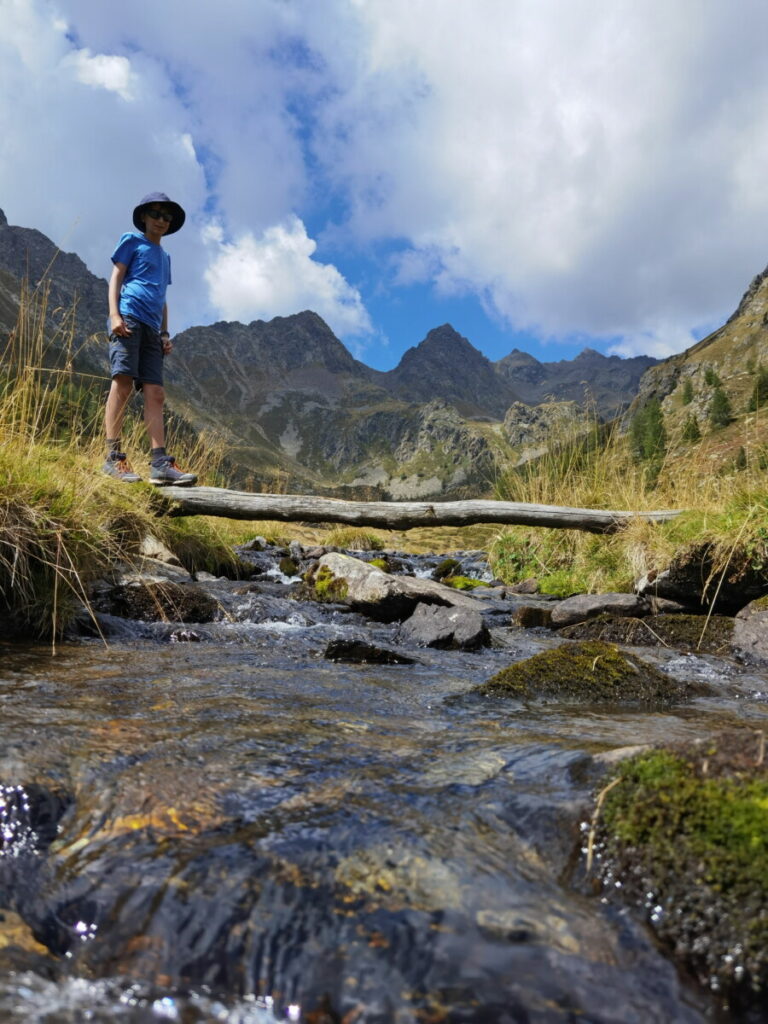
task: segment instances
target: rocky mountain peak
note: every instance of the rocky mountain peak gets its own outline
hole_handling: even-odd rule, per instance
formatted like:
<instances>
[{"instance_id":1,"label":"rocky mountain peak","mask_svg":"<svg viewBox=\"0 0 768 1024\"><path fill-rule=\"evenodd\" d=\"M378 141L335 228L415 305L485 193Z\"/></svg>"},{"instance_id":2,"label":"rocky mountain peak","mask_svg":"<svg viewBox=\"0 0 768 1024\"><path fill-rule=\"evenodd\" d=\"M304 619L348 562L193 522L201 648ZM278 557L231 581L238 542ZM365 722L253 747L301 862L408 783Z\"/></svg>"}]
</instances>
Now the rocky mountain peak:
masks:
<instances>
[{"instance_id":1,"label":"rocky mountain peak","mask_svg":"<svg viewBox=\"0 0 768 1024\"><path fill-rule=\"evenodd\" d=\"M0 228L8 225L7 217L2 209L0 209Z\"/></svg>"},{"instance_id":2,"label":"rocky mountain peak","mask_svg":"<svg viewBox=\"0 0 768 1024\"><path fill-rule=\"evenodd\" d=\"M492 363L448 323L431 330L420 344L406 351L397 367L386 375L386 386L399 398L406 401L428 402L437 396L453 404L465 415L490 414L501 418L511 402L516 398L514 391L495 371Z\"/></svg>"}]
</instances>

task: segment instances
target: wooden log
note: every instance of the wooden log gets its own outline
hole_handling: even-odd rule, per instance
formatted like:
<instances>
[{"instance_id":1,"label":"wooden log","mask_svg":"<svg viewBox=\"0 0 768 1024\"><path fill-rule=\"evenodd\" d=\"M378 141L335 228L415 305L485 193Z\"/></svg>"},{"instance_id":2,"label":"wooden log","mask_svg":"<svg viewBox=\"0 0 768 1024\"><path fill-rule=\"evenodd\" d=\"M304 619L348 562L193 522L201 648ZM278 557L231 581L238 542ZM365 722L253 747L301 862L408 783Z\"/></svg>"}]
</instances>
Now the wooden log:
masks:
<instances>
[{"instance_id":1,"label":"wooden log","mask_svg":"<svg viewBox=\"0 0 768 1024\"><path fill-rule=\"evenodd\" d=\"M173 502L168 509L168 515L209 515L244 520L269 520L340 523L400 530L429 526L465 526L485 523L573 529L597 533L615 533L634 518L655 522L667 521L679 515L679 511L669 510L641 512L599 510L487 500L473 500L438 502L356 502L306 495L255 494L210 487L170 487L162 488L163 495Z\"/></svg>"}]
</instances>

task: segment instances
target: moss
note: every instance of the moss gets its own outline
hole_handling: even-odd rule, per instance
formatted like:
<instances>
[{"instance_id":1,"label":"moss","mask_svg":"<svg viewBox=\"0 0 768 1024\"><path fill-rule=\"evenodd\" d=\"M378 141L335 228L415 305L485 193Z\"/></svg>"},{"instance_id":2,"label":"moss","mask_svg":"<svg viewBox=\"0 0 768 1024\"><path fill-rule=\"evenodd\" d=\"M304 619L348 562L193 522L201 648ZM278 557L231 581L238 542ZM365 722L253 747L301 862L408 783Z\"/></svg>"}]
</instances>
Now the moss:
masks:
<instances>
[{"instance_id":1,"label":"moss","mask_svg":"<svg viewBox=\"0 0 768 1024\"><path fill-rule=\"evenodd\" d=\"M369 564L385 572L388 572L390 567L387 559L383 558L376 558L371 560Z\"/></svg>"},{"instance_id":2,"label":"moss","mask_svg":"<svg viewBox=\"0 0 768 1024\"><path fill-rule=\"evenodd\" d=\"M705 744L672 750L654 750L625 761L617 768L615 785L606 795L601 815L599 840L602 847L603 880L611 889L650 911L651 923L683 962L696 972L701 982L721 991L733 1006L764 996L768 985L768 773L763 755L764 734L743 730L720 735Z\"/></svg>"},{"instance_id":3,"label":"moss","mask_svg":"<svg viewBox=\"0 0 768 1024\"><path fill-rule=\"evenodd\" d=\"M463 591L469 590L473 590L479 587L485 587L489 585L482 581L464 576L460 575L451 575L442 579L442 583L455 589Z\"/></svg>"},{"instance_id":4,"label":"moss","mask_svg":"<svg viewBox=\"0 0 768 1024\"><path fill-rule=\"evenodd\" d=\"M294 577L298 572L298 566L296 561L290 556L284 556L279 560L278 567L282 574L287 577Z\"/></svg>"},{"instance_id":5,"label":"moss","mask_svg":"<svg viewBox=\"0 0 768 1024\"><path fill-rule=\"evenodd\" d=\"M604 613L590 620L565 627L559 630L559 635L576 640L602 640L608 642L644 646L668 646L687 651L697 650L706 653L727 653L730 649L730 642L733 632L733 618L716 615L710 616L682 614L663 614L639 618L614 616Z\"/></svg>"},{"instance_id":6,"label":"moss","mask_svg":"<svg viewBox=\"0 0 768 1024\"><path fill-rule=\"evenodd\" d=\"M445 558L434 568L432 575L433 579L439 581L443 580L447 577L453 575L460 566L460 562L454 558Z\"/></svg>"},{"instance_id":7,"label":"moss","mask_svg":"<svg viewBox=\"0 0 768 1024\"><path fill-rule=\"evenodd\" d=\"M346 581L337 577L325 566L321 566L314 575L312 580L315 600L322 602L334 602L343 600L347 596L348 588Z\"/></svg>"},{"instance_id":8,"label":"moss","mask_svg":"<svg viewBox=\"0 0 768 1024\"><path fill-rule=\"evenodd\" d=\"M520 699L542 698L575 699L588 703L620 703L667 704L681 699L685 694L684 686L656 669L606 643L593 641L580 643L567 643L556 649L543 652L504 669L473 690L483 695L510 696Z\"/></svg>"}]
</instances>

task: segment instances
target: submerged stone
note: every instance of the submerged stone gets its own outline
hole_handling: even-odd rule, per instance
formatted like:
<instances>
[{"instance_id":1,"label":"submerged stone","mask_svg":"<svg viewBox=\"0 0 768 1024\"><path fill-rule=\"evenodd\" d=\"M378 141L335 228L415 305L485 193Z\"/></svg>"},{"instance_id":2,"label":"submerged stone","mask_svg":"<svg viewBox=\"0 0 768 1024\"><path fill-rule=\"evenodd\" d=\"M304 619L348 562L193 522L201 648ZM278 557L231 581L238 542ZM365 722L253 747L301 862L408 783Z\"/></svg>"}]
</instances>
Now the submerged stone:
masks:
<instances>
[{"instance_id":1,"label":"submerged stone","mask_svg":"<svg viewBox=\"0 0 768 1024\"><path fill-rule=\"evenodd\" d=\"M502 670L472 691L483 695L512 697L523 700L540 699L575 700L585 703L639 703L649 705L665 705L685 699L689 692L688 685L675 680L638 658L602 641L566 643L555 649L542 652Z\"/></svg>"}]
</instances>

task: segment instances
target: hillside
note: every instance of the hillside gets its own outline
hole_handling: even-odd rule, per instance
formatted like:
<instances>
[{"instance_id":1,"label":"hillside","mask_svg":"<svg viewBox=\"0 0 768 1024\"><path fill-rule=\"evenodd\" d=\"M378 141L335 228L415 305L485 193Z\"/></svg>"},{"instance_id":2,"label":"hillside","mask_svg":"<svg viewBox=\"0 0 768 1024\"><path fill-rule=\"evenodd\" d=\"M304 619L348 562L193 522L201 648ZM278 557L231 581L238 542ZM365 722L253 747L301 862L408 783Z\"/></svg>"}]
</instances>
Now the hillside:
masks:
<instances>
[{"instance_id":1,"label":"hillside","mask_svg":"<svg viewBox=\"0 0 768 1024\"><path fill-rule=\"evenodd\" d=\"M669 442L670 460L684 464L693 457L709 461L715 470L730 471L738 461L754 459L762 465L768 455L768 407L761 401L757 410L749 408L756 384L768 369L768 273L767 269L754 278L734 312L724 325L688 349L650 368L643 376L633 410L637 410L653 399L660 401ZM722 394L726 398L725 417L713 411L713 402L722 406ZM701 437L691 440L693 420Z\"/></svg>"}]
</instances>

